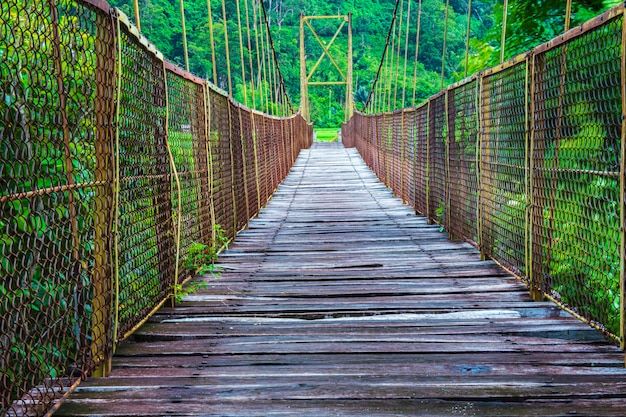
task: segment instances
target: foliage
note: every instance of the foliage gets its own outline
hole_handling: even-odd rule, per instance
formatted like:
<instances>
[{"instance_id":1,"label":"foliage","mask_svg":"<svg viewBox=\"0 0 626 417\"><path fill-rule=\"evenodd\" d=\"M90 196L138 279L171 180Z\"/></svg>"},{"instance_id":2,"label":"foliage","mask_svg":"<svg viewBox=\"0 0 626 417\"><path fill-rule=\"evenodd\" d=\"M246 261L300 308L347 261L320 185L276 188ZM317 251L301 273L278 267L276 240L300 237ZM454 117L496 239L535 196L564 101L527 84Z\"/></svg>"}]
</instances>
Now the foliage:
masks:
<instances>
[{"instance_id":1,"label":"foliage","mask_svg":"<svg viewBox=\"0 0 626 417\"><path fill-rule=\"evenodd\" d=\"M228 248L229 239L226 234L226 231L217 223L214 228L215 234L215 239L214 244L210 246L198 242L194 242L187 248L185 257L181 263L182 266L195 274L208 274L215 278L219 277L221 270L215 263L220 252ZM186 283L182 283L174 285L173 292L174 301L179 304L185 296L192 294L201 289L205 289L207 284L206 281L191 281Z\"/></svg>"},{"instance_id":2,"label":"foliage","mask_svg":"<svg viewBox=\"0 0 626 417\"><path fill-rule=\"evenodd\" d=\"M287 90L296 107L300 99L299 32L299 15L332 15L353 13L353 53L355 101L359 109L366 100L376 75L394 10L395 0L334 0L330 2L323 0L265 0L269 23ZM439 90L446 0L423 0L422 24L416 92L416 103L421 102ZM142 31L170 60L182 66L183 62L181 20L177 1L161 0L139 0ZM211 56L206 0L185 0L185 8L191 72L212 80ZM447 48L449 54L445 71L446 80L451 81L459 77L463 72L467 15L467 3L462 0L451 0ZM309 90L312 120L318 127L332 127L340 125L344 120L345 86L318 87L312 86ZM232 18L228 23L231 65L235 99L244 102L236 20ZM493 26L492 10L496 0L473 0L472 36L479 39ZM216 50L224 51L224 26L222 22L221 0L211 0ZM400 74L401 85L412 99L414 42L410 42L408 48L407 75ZM338 74L327 57L320 62L315 81L337 81ZM330 49L344 73L347 42L347 36L339 36ZM337 22L321 21L312 23L320 37L328 43L338 27ZM310 71L323 51L312 35L306 37ZM222 89L227 89L225 53L217 53L218 80L214 82ZM110 0L111 6L120 7L128 16L134 16L133 0ZM260 91L262 84L253 89L247 79L248 104L257 103L256 108L268 111L259 100L253 101L251 91ZM226 1L227 16L236 17L236 2ZM411 13L413 24L409 37L415 39L416 11L414 6ZM400 51L401 56L400 65L404 66L404 45ZM399 96L395 107L403 107ZM247 39L247 28L243 29L243 38ZM405 6L403 20L408 12Z\"/></svg>"},{"instance_id":3,"label":"foliage","mask_svg":"<svg viewBox=\"0 0 626 417\"><path fill-rule=\"evenodd\" d=\"M440 232L444 232L445 228L444 223L445 225L445 207L443 203L439 203L441 204L435 209L435 217L437 218L437 222L440 226L439 225L439 230Z\"/></svg>"},{"instance_id":4,"label":"foliage","mask_svg":"<svg viewBox=\"0 0 626 417\"><path fill-rule=\"evenodd\" d=\"M354 91L358 108L364 103L373 84L383 52L396 0L334 0L330 2L321 0L264 0L277 53L287 90L295 105L299 104L300 86L299 46L299 15L332 15L352 13L354 46ZM509 2L507 28L506 59L512 57L554 37L563 31L565 2L558 0L540 0L529 2L521 1ZM417 73L415 88L416 104L420 103L438 91L440 84L446 0L422 0L422 16ZM473 0L472 7L468 73L472 74L499 63L502 20L502 2L495 0ZM170 60L183 66L181 19L177 1L161 0L139 0L142 30ZM206 0L185 0L185 7L191 71L208 79L212 78L211 57ZM447 84L464 78L468 2L463 0L451 0L447 32L447 56L444 76ZM343 122L344 114L345 88L341 86L311 87L309 91L312 119L318 127L333 127ZM618 0L589 0L573 2L572 26L579 24L608 8L620 4ZM233 38L230 43L231 70L235 87L234 96L243 103L241 68L235 18L228 22L228 32ZM413 59L416 49L413 41L408 44L407 76L402 72L397 77L399 90L410 91L411 100L413 93ZM212 0L216 51L224 51L224 26L221 19L221 0ZM337 74L329 59L324 57L317 72L320 81L336 81ZM340 36L329 50L338 57L338 63L345 72L346 66L342 59L347 47L347 36ZM220 88L227 89L225 53L217 54L218 79L214 81ZM329 41L338 27L333 21L314 25L322 40ZM310 53L309 71L323 51L312 36L307 36L307 49ZM110 0L111 4L134 16L132 0ZM400 101L401 94L397 94L392 107L400 109L413 101ZM415 39L416 11L414 6L411 12L413 21L409 39ZM235 2L226 2L227 16L236 16ZM405 46L401 45L399 66L404 67ZM251 91L248 87L248 103L252 104ZM405 6L402 19L406 19L407 11ZM245 27L243 34L245 40L248 33ZM269 110L260 104L259 109Z\"/></svg>"},{"instance_id":5,"label":"foliage","mask_svg":"<svg viewBox=\"0 0 626 417\"><path fill-rule=\"evenodd\" d=\"M559 0L539 0L535 1L508 1L507 27L505 51L504 56L505 60L527 51L561 34L564 28L566 2ZM470 58L470 74L498 64L500 59L501 31L503 20L503 8L502 3L498 3L493 10L494 25L486 32L484 37L475 37L472 41L472 48L473 52ZM616 0L580 0L573 2L572 10L571 27L581 24L605 10L623 2Z\"/></svg>"},{"instance_id":6,"label":"foliage","mask_svg":"<svg viewBox=\"0 0 626 417\"><path fill-rule=\"evenodd\" d=\"M202 289L207 289L207 281L190 281L183 284L175 284L173 288L173 294L172 296L175 304L181 303L186 296L193 294L197 292Z\"/></svg>"},{"instance_id":7,"label":"foliage","mask_svg":"<svg viewBox=\"0 0 626 417\"><path fill-rule=\"evenodd\" d=\"M216 267L214 264L220 252L228 248L229 239L226 234L226 231L217 223L214 228L215 234L215 242L211 246L196 242L192 243L187 249L185 257L182 262L182 266L197 274L212 273L216 271Z\"/></svg>"},{"instance_id":8,"label":"foliage","mask_svg":"<svg viewBox=\"0 0 626 417\"><path fill-rule=\"evenodd\" d=\"M216 252L214 248L204 244L193 242L187 250L186 256L182 263L182 266L197 274L210 273L214 271L214 263L217 258Z\"/></svg>"}]
</instances>

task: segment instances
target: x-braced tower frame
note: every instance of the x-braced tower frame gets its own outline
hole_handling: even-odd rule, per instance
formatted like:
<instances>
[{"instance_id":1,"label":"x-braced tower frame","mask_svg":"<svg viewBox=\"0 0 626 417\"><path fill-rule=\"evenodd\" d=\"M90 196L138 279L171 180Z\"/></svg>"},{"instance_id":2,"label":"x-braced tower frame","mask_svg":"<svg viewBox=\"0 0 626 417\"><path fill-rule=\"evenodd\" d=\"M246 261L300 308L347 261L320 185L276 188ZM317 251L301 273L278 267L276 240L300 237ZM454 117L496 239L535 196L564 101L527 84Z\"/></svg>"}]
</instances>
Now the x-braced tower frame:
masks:
<instances>
[{"instance_id":1,"label":"x-braced tower frame","mask_svg":"<svg viewBox=\"0 0 626 417\"><path fill-rule=\"evenodd\" d=\"M308 16L300 15L300 60L301 96L300 111L305 120L310 121L310 106L308 92L308 86L339 85L346 85L345 121L347 121L352 117L354 110L353 87L352 36L352 16L350 12L348 15L328 16ZM348 25L347 69L345 73L341 70L330 50L330 49L346 24ZM309 73L306 66L305 35L305 24L309 28L315 38L323 50L315 65ZM328 44L324 43L311 24L310 20L321 20L319 19L332 20L341 20L339 27ZM341 81L311 81L324 57L327 56L341 77Z\"/></svg>"}]
</instances>

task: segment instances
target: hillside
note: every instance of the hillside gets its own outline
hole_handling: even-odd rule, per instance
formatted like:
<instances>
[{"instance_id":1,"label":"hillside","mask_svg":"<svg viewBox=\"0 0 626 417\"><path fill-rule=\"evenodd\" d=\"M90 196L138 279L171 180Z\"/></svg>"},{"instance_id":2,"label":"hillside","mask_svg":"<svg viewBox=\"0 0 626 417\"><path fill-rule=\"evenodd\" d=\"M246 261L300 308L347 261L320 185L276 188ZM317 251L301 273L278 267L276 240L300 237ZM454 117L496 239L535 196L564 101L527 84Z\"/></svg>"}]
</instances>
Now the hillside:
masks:
<instances>
[{"instance_id":1,"label":"hillside","mask_svg":"<svg viewBox=\"0 0 626 417\"><path fill-rule=\"evenodd\" d=\"M272 36L288 92L294 105L299 104L299 15L332 15L353 13L354 59L354 89L356 106L359 110L366 99L376 75L393 15L396 0L265 0ZM558 0L542 0L533 2L509 2L506 58L511 57L553 37L563 29L565 2ZM416 90L417 104L440 89L442 49L445 20L446 0L422 0L422 12ZM179 2L172 0L139 0L142 31L164 54L169 60L183 66L183 48ZM473 0L472 6L469 74L499 62L502 19L502 2L494 0ZM207 15L207 0L184 0L189 47L190 71L210 80L212 72L210 40ZM450 0L445 77L447 84L463 77L467 23L468 0ZM345 95L343 86L311 88L310 95L313 121L319 126L338 126L344 119L342 105ZM619 3L618 0L589 0L573 4L572 25L579 24L605 9ZM221 0L211 0L217 51L224 51L224 46ZM229 18L228 31L232 39L236 38L236 1L226 0L226 11ZM321 37L329 42L337 27L329 21L315 27ZM239 54L231 54L233 86L241 85ZM307 48L310 52L310 68L322 51L312 36L307 36ZM413 0L409 23L410 27L409 40L415 39L418 0ZM134 16L132 0L109 0L112 6L119 7L130 16ZM339 36L331 49L341 57L347 43L346 37ZM226 90L227 78L218 57L218 79L215 83ZM320 73L332 77L331 64L326 58L320 67ZM409 68L413 67L415 44L414 40L408 45ZM241 92L235 87L233 95L241 99ZM407 9L405 5L402 18L406 25ZM405 51L401 44L400 59L404 61ZM412 83L412 70L405 84ZM242 13L244 1L240 0Z\"/></svg>"}]
</instances>

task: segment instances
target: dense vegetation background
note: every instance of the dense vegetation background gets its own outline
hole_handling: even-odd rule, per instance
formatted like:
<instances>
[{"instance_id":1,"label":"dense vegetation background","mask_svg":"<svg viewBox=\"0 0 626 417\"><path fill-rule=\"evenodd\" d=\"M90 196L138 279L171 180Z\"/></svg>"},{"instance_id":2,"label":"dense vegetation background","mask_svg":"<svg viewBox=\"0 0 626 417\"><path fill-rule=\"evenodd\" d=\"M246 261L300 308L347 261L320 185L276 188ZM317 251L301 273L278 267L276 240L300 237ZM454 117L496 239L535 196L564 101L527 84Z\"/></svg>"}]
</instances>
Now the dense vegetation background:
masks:
<instances>
[{"instance_id":1,"label":"dense vegetation background","mask_svg":"<svg viewBox=\"0 0 626 417\"><path fill-rule=\"evenodd\" d=\"M366 100L377 72L395 7L396 0L264 0L275 45L287 89L295 107L299 102L299 15L322 15L353 14L354 60L354 89L356 106L360 109ZM505 57L509 58L548 40L563 31L566 1L554 0L516 1L509 1L507 40ZM422 18L420 36L418 74L416 86L416 103L420 102L439 90L440 84L446 0L422 0ZM503 0L473 0L472 5L469 74L499 63ZM160 49L169 60L183 66L183 46L179 2L172 0L139 0L143 33ZM207 14L207 0L184 0L185 7L191 72L211 80L212 67ZM464 74L468 0L450 0L450 7L445 74L446 84L461 79ZM312 120L320 127L338 126L344 120L343 105L345 91L343 86L330 87L311 87L310 92ZM574 0L572 15L572 26L580 24L604 10L620 3L620 0ZM210 0L214 19L216 50L221 51L224 47L221 0ZM235 52L231 58L235 99L242 100L239 56ZM236 31L236 4L234 0L226 0L229 32L234 40ZM322 51L309 31L307 47L310 68ZM335 23L324 21L314 27L327 42L338 27ZM334 80L338 76L326 58L320 68L318 79ZM409 73L403 83L413 92L412 71L415 41L408 45ZM331 49L340 62L344 56L348 38L339 36ZM108 0L113 5L133 16L133 0ZM417 5L417 0L412 2L410 39L415 40ZM218 55L218 85L226 90L226 73ZM405 55L404 44L400 50L401 67ZM402 107L412 103L397 102L396 107ZM406 23L407 6L403 18Z\"/></svg>"}]
</instances>

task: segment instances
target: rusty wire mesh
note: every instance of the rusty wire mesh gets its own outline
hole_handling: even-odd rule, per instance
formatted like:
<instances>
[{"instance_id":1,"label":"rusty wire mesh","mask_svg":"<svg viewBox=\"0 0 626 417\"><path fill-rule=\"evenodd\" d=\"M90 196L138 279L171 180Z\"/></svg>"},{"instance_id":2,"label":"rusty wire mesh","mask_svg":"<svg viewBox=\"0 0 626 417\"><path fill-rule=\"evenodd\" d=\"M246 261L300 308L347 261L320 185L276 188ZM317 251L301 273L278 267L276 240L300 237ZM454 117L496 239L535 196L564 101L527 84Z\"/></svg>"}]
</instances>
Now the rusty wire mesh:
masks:
<instances>
[{"instance_id":1,"label":"rusty wire mesh","mask_svg":"<svg viewBox=\"0 0 626 417\"><path fill-rule=\"evenodd\" d=\"M266 149L267 153L268 179L268 193L270 196L278 185L279 167L280 161L278 153L278 147L279 143L276 130L275 121L274 119L268 118L265 122L266 131L265 132L267 138L266 142L268 145Z\"/></svg>"},{"instance_id":2,"label":"rusty wire mesh","mask_svg":"<svg viewBox=\"0 0 626 417\"><path fill-rule=\"evenodd\" d=\"M533 286L613 334L619 334L620 318L620 182L622 111L621 47L623 18L621 16L581 36L534 56L534 90L535 132L533 142L533 184L534 209L532 214L533 238Z\"/></svg>"},{"instance_id":3,"label":"rusty wire mesh","mask_svg":"<svg viewBox=\"0 0 626 417\"><path fill-rule=\"evenodd\" d=\"M370 166L377 175L380 175L381 170L380 169L379 159L380 149L379 141L380 135L380 131L381 117L368 117L367 119L368 123L367 142L370 153Z\"/></svg>"},{"instance_id":4,"label":"rusty wire mesh","mask_svg":"<svg viewBox=\"0 0 626 417\"><path fill-rule=\"evenodd\" d=\"M376 117L371 121L372 137L371 139L373 164L374 169L380 179L384 184L386 171L384 161L384 151L385 153L383 134L383 128L384 114L383 117Z\"/></svg>"},{"instance_id":5,"label":"rusty wire mesh","mask_svg":"<svg viewBox=\"0 0 626 417\"><path fill-rule=\"evenodd\" d=\"M363 128L360 124L364 119L361 117L356 117L353 123L345 124L342 126L342 142L345 148L354 148L355 146L356 137ZM345 137L343 134L345 132Z\"/></svg>"},{"instance_id":6,"label":"rusty wire mesh","mask_svg":"<svg viewBox=\"0 0 626 417\"><path fill-rule=\"evenodd\" d=\"M240 114L240 108L234 103L229 103L230 109L230 117L231 139L229 139L231 150L232 183L233 191L234 213L235 214L234 223L235 233L241 230L246 225L248 220L247 193L248 192L244 177L244 166L242 154L242 134Z\"/></svg>"},{"instance_id":7,"label":"rusty wire mesh","mask_svg":"<svg viewBox=\"0 0 626 417\"><path fill-rule=\"evenodd\" d=\"M416 212L426 216L427 214L427 187L428 147L428 105L423 105L415 110L415 119L414 119L416 134L414 172L413 172L415 188L413 202L413 206Z\"/></svg>"},{"instance_id":8,"label":"rusty wire mesh","mask_svg":"<svg viewBox=\"0 0 626 417\"><path fill-rule=\"evenodd\" d=\"M384 177L385 173L384 166L384 152L382 135L383 129L382 130L383 121L383 117L376 117L371 120L370 130L371 128L371 140L370 138L372 153L372 166L379 179L384 183Z\"/></svg>"},{"instance_id":9,"label":"rusty wire mesh","mask_svg":"<svg viewBox=\"0 0 626 417\"><path fill-rule=\"evenodd\" d=\"M127 333L136 325L162 300L167 297L174 283L175 264L174 259L176 247L171 195L173 181L166 134L166 119L167 107L164 63L132 34L129 27L122 24L120 32L122 62L119 98L118 145L117 149L119 185L117 200L115 259L117 266L118 337Z\"/></svg>"},{"instance_id":10,"label":"rusty wire mesh","mask_svg":"<svg viewBox=\"0 0 626 417\"><path fill-rule=\"evenodd\" d=\"M403 162L404 152L403 127L403 111L400 110L393 113L392 126L391 146L390 150L391 162L391 188L397 191L398 196L403 197Z\"/></svg>"},{"instance_id":11,"label":"rusty wire mesh","mask_svg":"<svg viewBox=\"0 0 626 417\"><path fill-rule=\"evenodd\" d=\"M256 163L255 161L257 176L256 180L259 191L259 205L264 205L268 198L269 194L267 182L267 167L266 148L265 123L264 119L261 114L253 113L256 155Z\"/></svg>"},{"instance_id":12,"label":"rusty wire mesh","mask_svg":"<svg viewBox=\"0 0 626 417\"><path fill-rule=\"evenodd\" d=\"M258 212L259 208L259 191L257 187L256 174L255 142L256 138L256 132L254 131L252 123L254 115L251 111L241 109L240 111L242 134L242 150L245 178L245 186L247 205L248 218L255 216Z\"/></svg>"},{"instance_id":13,"label":"rusty wire mesh","mask_svg":"<svg viewBox=\"0 0 626 417\"><path fill-rule=\"evenodd\" d=\"M106 11L81 3L10 0L0 2L0 94L0 300L0 415L23 415L30 406L34 414L41 413L77 379L90 372L110 349L107 330L110 326L110 215L112 200L112 123L114 68L114 33L111 19Z\"/></svg>"},{"instance_id":14,"label":"rusty wire mesh","mask_svg":"<svg viewBox=\"0 0 626 417\"><path fill-rule=\"evenodd\" d=\"M617 340L624 340L620 323L624 318L624 302L620 298L624 283L624 209L623 205L624 181L624 70L623 7L619 6L577 28L506 63L453 86L430 98L426 104L406 112L415 114L404 119L410 126L389 140L387 129L390 113L367 115L357 113L344 127L345 143L355 145L374 172L398 194L404 195L403 184L410 184L409 201L416 211L445 226L453 236L467 240L528 284L534 296L544 294ZM405 168L402 181L389 181L388 143L404 147Z\"/></svg>"},{"instance_id":15,"label":"rusty wire mesh","mask_svg":"<svg viewBox=\"0 0 626 417\"><path fill-rule=\"evenodd\" d=\"M481 248L487 255L496 259L513 272L522 277L526 277L526 227L527 223L526 210L528 202L527 183L527 106L526 102L527 82L527 59L521 62L486 76L482 79L481 106L481 126L482 132L480 156L481 173Z\"/></svg>"},{"instance_id":16,"label":"rusty wire mesh","mask_svg":"<svg viewBox=\"0 0 626 417\"><path fill-rule=\"evenodd\" d=\"M183 257L192 243L210 244L214 227L221 223L232 238L270 197L277 184L284 178L300 149L311 145L312 129L299 115L288 118L272 118L260 113L251 114L208 83L169 64L119 15L102 0L42 1L8 0L0 2L0 57L0 121L0 409L0 415L41 415L78 380L94 372L107 372L113 347L174 291L177 252ZM256 192L261 165L270 176L262 198ZM179 263L179 281L192 272Z\"/></svg>"},{"instance_id":17,"label":"rusty wire mesh","mask_svg":"<svg viewBox=\"0 0 626 417\"><path fill-rule=\"evenodd\" d=\"M179 257L186 267L179 269L179 282L184 281L193 271L193 266L186 260L189 255L189 249L196 245L212 246L213 221L211 217L210 156L207 138L207 123L204 105L205 89L202 80L183 75L177 68L167 63L168 121L168 142L176 171L176 177L172 177L172 199L173 221L175 229L180 225Z\"/></svg>"},{"instance_id":18,"label":"rusty wire mesh","mask_svg":"<svg viewBox=\"0 0 626 417\"><path fill-rule=\"evenodd\" d=\"M415 174L418 131L418 127L415 121L416 113L414 110L405 110L403 114L403 125L404 125L402 134L406 139L402 161L404 165L403 182L403 198L411 207L415 208L414 204L415 198L415 192L416 188L415 183L416 178Z\"/></svg>"},{"instance_id":19,"label":"rusty wire mesh","mask_svg":"<svg viewBox=\"0 0 626 417\"><path fill-rule=\"evenodd\" d=\"M231 138L230 123L230 108L228 98L216 91L211 89L208 97L210 109L209 118L213 171L213 200L215 215L215 223L221 225L228 238L233 238L236 232L234 211L235 205L233 198L234 189L232 180L233 176L230 143Z\"/></svg>"},{"instance_id":20,"label":"rusty wire mesh","mask_svg":"<svg viewBox=\"0 0 626 417\"><path fill-rule=\"evenodd\" d=\"M272 156L273 151L272 146L272 141L271 120L264 119L261 120L262 130L262 138L261 140L263 152L262 161L264 168L263 172L264 176L266 198L269 198L273 190L273 180L274 170L272 166L273 161Z\"/></svg>"},{"instance_id":21,"label":"rusty wire mesh","mask_svg":"<svg viewBox=\"0 0 626 417\"><path fill-rule=\"evenodd\" d=\"M289 142L287 137L289 133L290 129L289 122L283 126L282 123L276 123L276 129L278 136L279 144L278 149L280 157L279 167L280 167L279 177L278 178L282 179L287 175L289 168L290 155L289 149L290 147ZM279 185L282 180L281 179L277 185Z\"/></svg>"},{"instance_id":22,"label":"rusty wire mesh","mask_svg":"<svg viewBox=\"0 0 626 417\"><path fill-rule=\"evenodd\" d=\"M271 139L270 139L272 147L271 150L271 165L273 169L272 182L272 190L275 190L278 186L281 180L282 173L283 167L282 168L283 159L281 154L282 146L281 130L277 120L275 119L269 120L270 124Z\"/></svg>"},{"instance_id":23,"label":"rusty wire mesh","mask_svg":"<svg viewBox=\"0 0 626 417\"><path fill-rule=\"evenodd\" d=\"M382 175L381 180L383 182L389 187L391 186L392 165L393 161L391 156L393 143L393 115L389 113L385 113L382 118L382 122L380 126L381 132L380 140L382 152L379 153L379 162L382 167L381 171Z\"/></svg>"},{"instance_id":24,"label":"rusty wire mesh","mask_svg":"<svg viewBox=\"0 0 626 417\"><path fill-rule=\"evenodd\" d=\"M361 154L366 164L373 169L374 153L373 155L374 149L371 142L373 135L371 131L373 125L372 121L376 121L374 117L369 117L360 113L356 112L353 117L346 126L350 126L352 130L348 134L350 137L349 141L355 146L359 143ZM342 130L342 138L345 136Z\"/></svg>"},{"instance_id":25,"label":"rusty wire mesh","mask_svg":"<svg viewBox=\"0 0 626 417\"><path fill-rule=\"evenodd\" d=\"M275 134L276 146L276 153L278 156L278 161L277 165L278 169L276 175L277 180L275 186L275 187L279 187L278 186L286 174L287 172L287 162L288 158L287 153L287 145L285 136L285 132L288 130L288 126L283 127L279 120L275 120L273 125Z\"/></svg>"},{"instance_id":26,"label":"rusty wire mesh","mask_svg":"<svg viewBox=\"0 0 626 417\"><path fill-rule=\"evenodd\" d=\"M428 197L428 218L433 222L443 225L445 221L447 210L447 160L446 156L447 140L447 124L445 118L445 108L446 98L445 94L441 94L430 101L429 118L429 127L428 142L429 158L427 171L428 181L428 186L427 191Z\"/></svg>"},{"instance_id":27,"label":"rusty wire mesh","mask_svg":"<svg viewBox=\"0 0 626 417\"><path fill-rule=\"evenodd\" d=\"M360 143L365 155L366 162L376 173L377 171L374 167L374 162L376 157L375 153L377 149L375 145L372 141L375 136L377 120L378 118L374 117L370 117L356 113L357 115L362 117L363 121L362 125L361 125L365 133L360 136L355 136L354 143Z\"/></svg>"},{"instance_id":28,"label":"rusty wire mesh","mask_svg":"<svg viewBox=\"0 0 626 417\"><path fill-rule=\"evenodd\" d=\"M448 122L449 180L449 221L446 225L452 236L465 239L477 245L478 239L478 172L478 163L477 159L478 141L477 79L471 81L449 90L447 116Z\"/></svg>"},{"instance_id":29,"label":"rusty wire mesh","mask_svg":"<svg viewBox=\"0 0 626 417\"><path fill-rule=\"evenodd\" d=\"M398 186L399 182L399 174L397 160L399 155L400 137L397 133L396 127L397 121L396 112L388 114L386 130L387 138L387 146L386 159L385 157L387 168L387 186L397 194L399 190Z\"/></svg>"}]
</instances>

